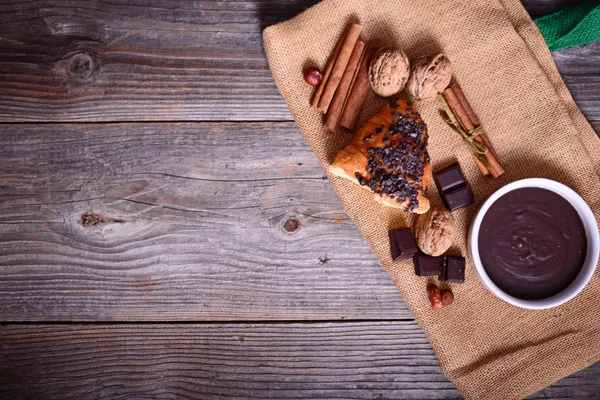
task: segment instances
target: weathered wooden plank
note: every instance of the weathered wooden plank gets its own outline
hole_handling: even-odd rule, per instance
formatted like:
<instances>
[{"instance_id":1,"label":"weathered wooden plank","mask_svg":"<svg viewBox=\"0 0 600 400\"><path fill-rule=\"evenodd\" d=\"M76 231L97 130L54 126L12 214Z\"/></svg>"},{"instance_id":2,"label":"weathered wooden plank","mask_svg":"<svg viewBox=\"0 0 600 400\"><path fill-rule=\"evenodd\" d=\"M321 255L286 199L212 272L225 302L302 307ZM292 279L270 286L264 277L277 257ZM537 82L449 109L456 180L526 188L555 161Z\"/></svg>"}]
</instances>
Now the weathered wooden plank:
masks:
<instances>
[{"instance_id":1,"label":"weathered wooden plank","mask_svg":"<svg viewBox=\"0 0 600 400\"><path fill-rule=\"evenodd\" d=\"M80 124L0 125L0 320L92 320L217 320L411 318L390 277L380 266L345 213L316 160L293 123Z\"/></svg>"},{"instance_id":2,"label":"weathered wooden plank","mask_svg":"<svg viewBox=\"0 0 600 400\"><path fill-rule=\"evenodd\" d=\"M561 74L575 101L580 109L589 120L600 120L600 67L600 40L588 44L571 48L564 49L553 53L553 57Z\"/></svg>"},{"instance_id":3,"label":"weathered wooden plank","mask_svg":"<svg viewBox=\"0 0 600 400\"><path fill-rule=\"evenodd\" d=\"M581 111L590 120L600 120L600 98L598 89L600 85L600 50L600 40L592 43L581 46L561 50L552 53L553 57L565 83ZM559 11L566 7L583 3L588 0L520 0L533 19ZM596 128L596 132L600 132L600 129Z\"/></svg>"},{"instance_id":4,"label":"weathered wooden plank","mask_svg":"<svg viewBox=\"0 0 600 400\"><path fill-rule=\"evenodd\" d=\"M394 319L411 318L390 277L382 270L339 203L316 160L293 123L196 123L162 124L90 124L0 125L0 320L94 320L133 321L269 319Z\"/></svg>"},{"instance_id":5,"label":"weathered wooden plank","mask_svg":"<svg viewBox=\"0 0 600 400\"><path fill-rule=\"evenodd\" d=\"M265 1L131 1L64 1L60 3L38 0L0 3L0 121L46 121L237 120L291 120L291 116L275 86L263 54L261 38L261 28L292 17L318 0ZM597 66L600 62L600 45L594 45L583 50L575 49L556 53L557 64L574 96L589 119L600 119L600 78ZM549 12L566 2L529 0L524 2L529 10Z\"/></svg>"},{"instance_id":6,"label":"weathered wooden plank","mask_svg":"<svg viewBox=\"0 0 600 400\"><path fill-rule=\"evenodd\" d=\"M460 399L460 395L442 373L431 347L416 322L362 322L271 324L96 325L5 325L0 336L0 395L32 399L75 398L157 398L165 396L183 398L211 398L344 399ZM600 363L559 382L532 397L537 398L594 398L600 390Z\"/></svg>"},{"instance_id":7,"label":"weathered wooden plank","mask_svg":"<svg viewBox=\"0 0 600 400\"><path fill-rule=\"evenodd\" d=\"M204 120L265 120L290 119L290 115L275 86L262 51L260 22L263 14L267 25L273 20L269 4L244 1L122 1L65 1L60 4L50 1L0 3L0 115L2 121ZM291 9L302 10L303 2L289 2Z\"/></svg>"}]
</instances>

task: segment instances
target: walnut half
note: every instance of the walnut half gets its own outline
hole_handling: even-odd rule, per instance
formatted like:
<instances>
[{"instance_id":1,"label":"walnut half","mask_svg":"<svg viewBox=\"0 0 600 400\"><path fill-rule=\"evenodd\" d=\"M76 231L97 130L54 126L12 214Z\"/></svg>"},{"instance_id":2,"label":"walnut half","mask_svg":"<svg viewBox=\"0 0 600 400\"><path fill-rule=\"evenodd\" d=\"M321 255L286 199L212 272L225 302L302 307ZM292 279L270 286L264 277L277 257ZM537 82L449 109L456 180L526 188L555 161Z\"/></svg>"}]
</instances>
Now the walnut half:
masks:
<instances>
[{"instance_id":1,"label":"walnut half","mask_svg":"<svg viewBox=\"0 0 600 400\"><path fill-rule=\"evenodd\" d=\"M423 214L418 217L416 224L415 233L417 244L423 253L433 256L439 256L446 252L451 245L454 231L454 220L451 212L442 206L433 206L428 213Z\"/></svg>"}]
</instances>

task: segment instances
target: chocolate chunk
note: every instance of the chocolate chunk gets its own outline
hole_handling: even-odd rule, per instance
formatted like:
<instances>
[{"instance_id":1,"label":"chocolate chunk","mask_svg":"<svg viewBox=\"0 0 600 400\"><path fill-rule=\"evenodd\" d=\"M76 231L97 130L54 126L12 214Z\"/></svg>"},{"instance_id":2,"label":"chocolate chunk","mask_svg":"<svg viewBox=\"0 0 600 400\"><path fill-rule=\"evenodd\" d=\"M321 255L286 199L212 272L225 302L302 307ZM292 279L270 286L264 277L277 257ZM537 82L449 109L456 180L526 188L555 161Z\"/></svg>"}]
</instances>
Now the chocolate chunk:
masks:
<instances>
[{"instance_id":1,"label":"chocolate chunk","mask_svg":"<svg viewBox=\"0 0 600 400\"><path fill-rule=\"evenodd\" d=\"M463 283L465 280L465 258L458 256L443 256L442 271L439 277L440 281L446 281L450 282Z\"/></svg>"},{"instance_id":2,"label":"chocolate chunk","mask_svg":"<svg viewBox=\"0 0 600 400\"><path fill-rule=\"evenodd\" d=\"M455 163L433 174L434 181L440 193L442 193L459 186L463 185L467 183L462 172L458 163Z\"/></svg>"},{"instance_id":3,"label":"chocolate chunk","mask_svg":"<svg viewBox=\"0 0 600 400\"><path fill-rule=\"evenodd\" d=\"M442 199L446 207L451 211L470 205L474 202L473 194L468 184L466 184L449 191L442 194Z\"/></svg>"},{"instance_id":4,"label":"chocolate chunk","mask_svg":"<svg viewBox=\"0 0 600 400\"><path fill-rule=\"evenodd\" d=\"M403 260L411 258L417 253L417 246L414 238L410 229L396 229L389 231L390 246L392 259L395 261L398 260Z\"/></svg>"},{"instance_id":5,"label":"chocolate chunk","mask_svg":"<svg viewBox=\"0 0 600 400\"><path fill-rule=\"evenodd\" d=\"M442 272L442 265L443 257L435 257L429 256L421 253L417 253L413 258L415 273L418 276L431 276L440 275Z\"/></svg>"},{"instance_id":6,"label":"chocolate chunk","mask_svg":"<svg viewBox=\"0 0 600 400\"><path fill-rule=\"evenodd\" d=\"M474 202L473 194L467 181L466 181L458 163L455 163L433 174L433 177L444 205L451 211L470 205Z\"/></svg>"}]
</instances>

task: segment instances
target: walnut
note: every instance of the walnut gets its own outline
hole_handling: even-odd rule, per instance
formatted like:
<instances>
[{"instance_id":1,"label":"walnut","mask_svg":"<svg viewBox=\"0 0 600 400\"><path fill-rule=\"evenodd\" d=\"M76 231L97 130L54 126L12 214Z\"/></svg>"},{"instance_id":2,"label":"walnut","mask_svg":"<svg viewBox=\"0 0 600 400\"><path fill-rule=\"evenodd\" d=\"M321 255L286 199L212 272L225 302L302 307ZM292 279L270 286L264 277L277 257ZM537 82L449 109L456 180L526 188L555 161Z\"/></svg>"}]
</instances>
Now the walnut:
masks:
<instances>
[{"instance_id":1,"label":"walnut","mask_svg":"<svg viewBox=\"0 0 600 400\"><path fill-rule=\"evenodd\" d=\"M439 54L433 57L421 57L415 62L412 69L412 73L408 82L407 89L412 96L419 100L430 100L436 98L438 94L442 93L449 84L452 76L452 68L449 59L443 54Z\"/></svg>"},{"instance_id":2,"label":"walnut","mask_svg":"<svg viewBox=\"0 0 600 400\"><path fill-rule=\"evenodd\" d=\"M369 69L369 78L372 88L379 96L388 97L396 94L404 88L408 80L410 73L410 64L407 56L401 49L395 48L383 48L376 53L371 62Z\"/></svg>"},{"instance_id":3,"label":"walnut","mask_svg":"<svg viewBox=\"0 0 600 400\"><path fill-rule=\"evenodd\" d=\"M451 245L454 231L454 220L451 212L442 206L434 206L426 213L419 216L416 222L415 234L418 246L424 253L433 256L439 256L446 252Z\"/></svg>"}]
</instances>

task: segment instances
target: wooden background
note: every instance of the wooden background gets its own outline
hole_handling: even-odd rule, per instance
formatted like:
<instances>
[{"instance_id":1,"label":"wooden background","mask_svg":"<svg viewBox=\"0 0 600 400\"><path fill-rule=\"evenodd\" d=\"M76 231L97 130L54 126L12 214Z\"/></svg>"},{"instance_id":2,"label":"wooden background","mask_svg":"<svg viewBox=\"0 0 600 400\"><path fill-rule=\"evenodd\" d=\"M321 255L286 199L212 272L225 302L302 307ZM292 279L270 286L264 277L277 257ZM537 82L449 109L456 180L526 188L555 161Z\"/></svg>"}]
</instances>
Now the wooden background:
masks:
<instances>
[{"instance_id":1,"label":"wooden background","mask_svg":"<svg viewBox=\"0 0 600 400\"><path fill-rule=\"evenodd\" d=\"M211 1L38 1L0 2L0 398L221 398L344 399L457 398L461 396L441 372L433 351L387 275L349 220L293 121L272 80L261 45L262 28L291 17L314 4L317 0ZM568 88L587 117L600 132L600 42L553 53ZM535 394L532 398L597 398L600 393L600 362ZM523 2L534 18L557 10L573 1L528 0Z\"/></svg>"}]
</instances>

